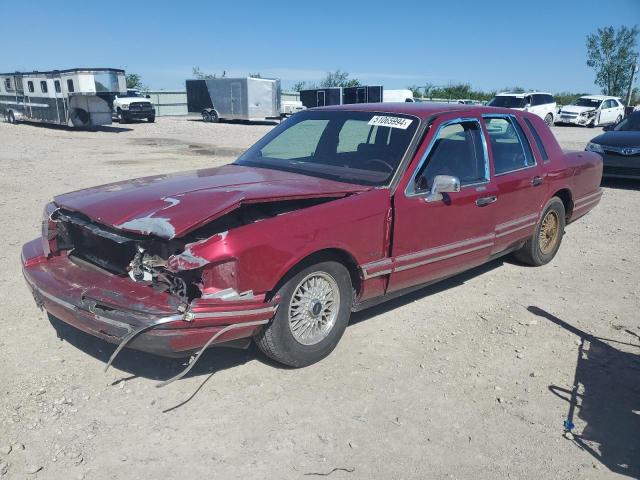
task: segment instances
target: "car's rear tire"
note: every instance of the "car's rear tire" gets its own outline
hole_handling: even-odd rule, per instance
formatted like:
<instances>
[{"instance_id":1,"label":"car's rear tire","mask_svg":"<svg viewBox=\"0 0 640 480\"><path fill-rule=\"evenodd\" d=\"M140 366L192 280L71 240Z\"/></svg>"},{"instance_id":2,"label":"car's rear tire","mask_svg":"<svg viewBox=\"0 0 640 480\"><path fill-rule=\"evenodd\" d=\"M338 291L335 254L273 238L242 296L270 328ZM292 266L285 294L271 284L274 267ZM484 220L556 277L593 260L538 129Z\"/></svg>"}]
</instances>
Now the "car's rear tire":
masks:
<instances>
[{"instance_id":1,"label":"car's rear tire","mask_svg":"<svg viewBox=\"0 0 640 480\"><path fill-rule=\"evenodd\" d=\"M566 219L566 214L563 202L557 197L553 197L547 204L537 225L533 236L518 250L514 254L517 259L526 264L534 266L541 266L550 262L555 256L560 246L563 237Z\"/></svg>"},{"instance_id":2,"label":"car's rear tire","mask_svg":"<svg viewBox=\"0 0 640 480\"><path fill-rule=\"evenodd\" d=\"M550 113L549 113L545 116L544 120L545 122L548 126L552 126L554 123L553 118L554 118L552 114Z\"/></svg>"},{"instance_id":3,"label":"car's rear tire","mask_svg":"<svg viewBox=\"0 0 640 480\"><path fill-rule=\"evenodd\" d=\"M202 112L202 120L205 122L209 122L211 121L211 117L209 112L205 110L205 111Z\"/></svg>"},{"instance_id":4,"label":"car's rear tire","mask_svg":"<svg viewBox=\"0 0 640 480\"><path fill-rule=\"evenodd\" d=\"M16 118L14 112L11 110L10 109L7 115L7 121L11 124L16 124Z\"/></svg>"},{"instance_id":5,"label":"car's rear tire","mask_svg":"<svg viewBox=\"0 0 640 480\"><path fill-rule=\"evenodd\" d=\"M293 367L304 367L317 362L329 355L336 346L343 334L349 321L353 297L351 278L346 266L334 261L325 261L305 268L289 278L278 291L281 299L277 312L272 321L256 336L255 341L262 352L277 362Z\"/></svg>"}]
</instances>

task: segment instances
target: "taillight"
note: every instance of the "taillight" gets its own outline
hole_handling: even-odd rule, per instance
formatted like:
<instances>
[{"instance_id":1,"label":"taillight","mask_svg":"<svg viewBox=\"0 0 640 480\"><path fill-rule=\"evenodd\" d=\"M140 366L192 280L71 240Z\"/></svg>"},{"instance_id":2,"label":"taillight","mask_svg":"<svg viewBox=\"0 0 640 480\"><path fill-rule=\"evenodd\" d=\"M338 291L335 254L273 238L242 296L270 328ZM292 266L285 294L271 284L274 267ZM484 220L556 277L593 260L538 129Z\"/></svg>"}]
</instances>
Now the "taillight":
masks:
<instances>
[{"instance_id":1,"label":"taillight","mask_svg":"<svg viewBox=\"0 0 640 480\"><path fill-rule=\"evenodd\" d=\"M54 203L48 203L44 209L41 227L42 233L41 238L44 253L47 257L58 252L57 244L57 239L58 231L57 222L51 217L58 208Z\"/></svg>"}]
</instances>

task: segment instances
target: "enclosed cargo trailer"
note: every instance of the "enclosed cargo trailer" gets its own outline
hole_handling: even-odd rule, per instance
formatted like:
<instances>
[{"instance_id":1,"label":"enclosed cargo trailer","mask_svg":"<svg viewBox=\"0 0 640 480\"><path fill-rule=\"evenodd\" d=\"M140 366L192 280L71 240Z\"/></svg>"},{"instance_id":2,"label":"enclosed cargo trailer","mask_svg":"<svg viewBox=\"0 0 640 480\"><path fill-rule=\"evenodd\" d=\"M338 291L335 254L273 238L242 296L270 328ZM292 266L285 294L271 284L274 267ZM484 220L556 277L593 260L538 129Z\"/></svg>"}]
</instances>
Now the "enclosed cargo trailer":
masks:
<instances>
[{"instance_id":1,"label":"enclosed cargo trailer","mask_svg":"<svg viewBox=\"0 0 640 480\"><path fill-rule=\"evenodd\" d=\"M382 102L383 94L383 86L364 86L347 87L343 88L342 103L345 104L370 103L377 103Z\"/></svg>"},{"instance_id":2,"label":"enclosed cargo trailer","mask_svg":"<svg viewBox=\"0 0 640 480\"><path fill-rule=\"evenodd\" d=\"M216 122L220 119L257 121L281 118L280 97L280 81L276 79L267 79L247 77L245 78L221 78L201 80L186 80L187 102L189 112L201 113L204 121Z\"/></svg>"},{"instance_id":3,"label":"enclosed cargo trailer","mask_svg":"<svg viewBox=\"0 0 640 480\"><path fill-rule=\"evenodd\" d=\"M331 88L309 89L300 91L300 99L304 107L309 108L336 105L341 105L343 100L342 89L341 87L329 87Z\"/></svg>"}]
</instances>

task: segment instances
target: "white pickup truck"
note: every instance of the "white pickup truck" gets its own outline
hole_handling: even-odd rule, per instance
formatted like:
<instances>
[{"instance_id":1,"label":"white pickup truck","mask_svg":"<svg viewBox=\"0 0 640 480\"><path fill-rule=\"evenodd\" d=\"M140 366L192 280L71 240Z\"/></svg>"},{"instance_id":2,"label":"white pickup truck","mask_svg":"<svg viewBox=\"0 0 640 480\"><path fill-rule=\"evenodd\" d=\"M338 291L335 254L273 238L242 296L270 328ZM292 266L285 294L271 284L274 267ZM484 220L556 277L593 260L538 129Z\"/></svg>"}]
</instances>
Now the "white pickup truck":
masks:
<instances>
[{"instance_id":1,"label":"white pickup truck","mask_svg":"<svg viewBox=\"0 0 640 480\"><path fill-rule=\"evenodd\" d=\"M149 123L154 123L156 113L149 95L143 95L139 90L133 89L128 89L126 94L120 94L115 96L113 104L113 114L120 123L126 123L130 120L136 119L138 120L147 119Z\"/></svg>"}]
</instances>

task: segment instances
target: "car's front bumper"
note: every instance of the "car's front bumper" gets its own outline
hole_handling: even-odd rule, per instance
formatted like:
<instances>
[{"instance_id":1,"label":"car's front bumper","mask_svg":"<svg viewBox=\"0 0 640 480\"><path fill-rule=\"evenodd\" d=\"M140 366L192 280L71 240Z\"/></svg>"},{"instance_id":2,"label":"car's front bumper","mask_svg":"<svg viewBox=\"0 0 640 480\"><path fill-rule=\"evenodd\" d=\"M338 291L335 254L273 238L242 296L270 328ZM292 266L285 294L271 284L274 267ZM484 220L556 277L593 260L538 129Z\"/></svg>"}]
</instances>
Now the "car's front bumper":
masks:
<instances>
[{"instance_id":1,"label":"car's front bumper","mask_svg":"<svg viewBox=\"0 0 640 480\"><path fill-rule=\"evenodd\" d=\"M215 342L220 343L251 337L262 327L258 322L267 323L273 316L277 307L276 301L266 302L263 295L240 301L209 301L198 299L193 301L187 312L183 312L177 299L168 293L155 291L149 287L84 264L64 254L46 257L42 249L40 240L36 239L24 245L22 252L23 274L37 304L53 316L78 329L111 343L120 344L126 336L139 329L158 323L159 325L135 336L126 347L164 356L182 357L187 356L201 348L216 334L227 328ZM238 328L227 329L231 325Z\"/></svg>"},{"instance_id":2,"label":"car's front bumper","mask_svg":"<svg viewBox=\"0 0 640 480\"><path fill-rule=\"evenodd\" d=\"M121 114L123 118L128 119L139 119L139 120L148 118L155 117L156 113L154 108L150 110L121 110Z\"/></svg>"},{"instance_id":3,"label":"car's front bumper","mask_svg":"<svg viewBox=\"0 0 640 480\"><path fill-rule=\"evenodd\" d=\"M603 160L603 176L613 178L627 178L640 179L640 155L625 155L606 151L602 154Z\"/></svg>"},{"instance_id":4,"label":"car's front bumper","mask_svg":"<svg viewBox=\"0 0 640 480\"><path fill-rule=\"evenodd\" d=\"M592 122L594 118L593 116L579 116L581 115L573 116L569 116L561 114L556 115L555 123L567 124L571 124L584 126Z\"/></svg>"}]
</instances>

